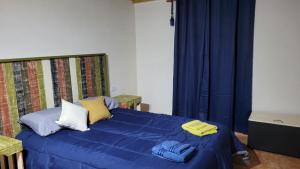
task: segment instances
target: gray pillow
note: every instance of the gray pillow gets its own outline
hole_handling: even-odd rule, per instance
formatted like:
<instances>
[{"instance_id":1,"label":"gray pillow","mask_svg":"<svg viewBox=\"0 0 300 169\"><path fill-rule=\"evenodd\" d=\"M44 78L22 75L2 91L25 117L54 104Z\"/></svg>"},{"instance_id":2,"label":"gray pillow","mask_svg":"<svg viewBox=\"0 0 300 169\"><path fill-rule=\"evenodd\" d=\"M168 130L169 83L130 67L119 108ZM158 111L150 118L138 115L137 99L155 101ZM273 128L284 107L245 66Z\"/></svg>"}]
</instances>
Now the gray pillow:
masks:
<instances>
[{"instance_id":1,"label":"gray pillow","mask_svg":"<svg viewBox=\"0 0 300 169\"><path fill-rule=\"evenodd\" d=\"M51 108L44 110L28 114L22 116L20 119L21 124L24 124L28 126L34 131L41 136L46 136L54 133L60 130L61 128L55 121L59 119L61 112L61 107L57 107L55 108Z\"/></svg>"},{"instance_id":2,"label":"gray pillow","mask_svg":"<svg viewBox=\"0 0 300 169\"><path fill-rule=\"evenodd\" d=\"M118 103L114 98L106 96L102 96L104 97L105 104L109 111L110 110L111 110L119 107ZM88 97L84 99L82 100L94 100L98 98L99 97ZM74 102L73 104L77 105L82 106L80 102Z\"/></svg>"},{"instance_id":3,"label":"gray pillow","mask_svg":"<svg viewBox=\"0 0 300 169\"><path fill-rule=\"evenodd\" d=\"M118 101L115 99L111 97L105 96L104 95L105 103L106 105L109 110L111 110L119 107Z\"/></svg>"}]
</instances>

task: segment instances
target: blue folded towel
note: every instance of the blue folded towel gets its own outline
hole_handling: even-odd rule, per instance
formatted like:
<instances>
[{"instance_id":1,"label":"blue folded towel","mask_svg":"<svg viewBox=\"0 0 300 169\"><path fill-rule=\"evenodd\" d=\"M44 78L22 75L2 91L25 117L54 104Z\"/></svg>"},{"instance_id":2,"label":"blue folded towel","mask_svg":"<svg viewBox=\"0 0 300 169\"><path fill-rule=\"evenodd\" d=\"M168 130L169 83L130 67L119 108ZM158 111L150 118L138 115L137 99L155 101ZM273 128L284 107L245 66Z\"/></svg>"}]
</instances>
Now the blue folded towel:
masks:
<instances>
[{"instance_id":1,"label":"blue folded towel","mask_svg":"<svg viewBox=\"0 0 300 169\"><path fill-rule=\"evenodd\" d=\"M154 146L152 149L152 154L161 158L169 160L176 162L185 162L190 159L193 155L195 150L195 147L192 147L190 146L184 150L182 150L180 154L175 153L167 150L164 148L163 144L161 144Z\"/></svg>"},{"instance_id":2,"label":"blue folded towel","mask_svg":"<svg viewBox=\"0 0 300 169\"><path fill-rule=\"evenodd\" d=\"M165 141L161 143L162 147L166 150L172 152L176 154L180 154L187 149L191 147L191 145L189 144L183 144L177 141Z\"/></svg>"}]
</instances>

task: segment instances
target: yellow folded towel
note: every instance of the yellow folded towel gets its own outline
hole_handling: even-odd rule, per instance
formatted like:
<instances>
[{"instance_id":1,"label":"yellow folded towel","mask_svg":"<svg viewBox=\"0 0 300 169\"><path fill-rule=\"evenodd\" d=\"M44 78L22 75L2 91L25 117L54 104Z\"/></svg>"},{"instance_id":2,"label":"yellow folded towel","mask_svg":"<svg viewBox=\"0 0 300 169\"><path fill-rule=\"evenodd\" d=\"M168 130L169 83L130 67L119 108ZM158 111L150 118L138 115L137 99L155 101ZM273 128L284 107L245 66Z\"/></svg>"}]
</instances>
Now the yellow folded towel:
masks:
<instances>
[{"instance_id":1,"label":"yellow folded towel","mask_svg":"<svg viewBox=\"0 0 300 169\"><path fill-rule=\"evenodd\" d=\"M181 127L185 130L189 132L194 135L199 136L201 137L206 135L213 134L217 133L217 126L213 125L203 122L202 122L198 120L194 120L183 124L182 125Z\"/></svg>"}]
</instances>

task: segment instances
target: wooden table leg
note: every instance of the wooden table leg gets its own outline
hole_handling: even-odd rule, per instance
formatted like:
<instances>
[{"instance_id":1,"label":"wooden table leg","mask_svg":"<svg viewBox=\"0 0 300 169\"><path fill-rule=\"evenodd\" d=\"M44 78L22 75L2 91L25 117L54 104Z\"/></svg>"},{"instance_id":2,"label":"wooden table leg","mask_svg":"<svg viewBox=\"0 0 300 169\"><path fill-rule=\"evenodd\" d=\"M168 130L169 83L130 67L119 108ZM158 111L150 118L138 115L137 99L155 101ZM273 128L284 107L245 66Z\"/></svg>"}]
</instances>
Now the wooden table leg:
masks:
<instances>
[{"instance_id":1,"label":"wooden table leg","mask_svg":"<svg viewBox=\"0 0 300 169\"><path fill-rule=\"evenodd\" d=\"M9 169L14 169L15 168L14 163L14 158L13 157L15 156L12 155L7 157L9 158L8 159Z\"/></svg>"},{"instance_id":2,"label":"wooden table leg","mask_svg":"<svg viewBox=\"0 0 300 169\"><path fill-rule=\"evenodd\" d=\"M22 152L20 152L16 154L17 156L17 163L18 169L24 169L23 155Z\"/></svg>"},{"instance_id":3,"label":"wooden table leg","mask_svg":"<svg viewBox=\"0 0 300 169\"><path fill-rule=\"evenodd\" d=\"M6 169L5 160L4 156L2 154L0 157L0 165L1 163L0 168L2 169Z\"/></svg>"}]
</instances>

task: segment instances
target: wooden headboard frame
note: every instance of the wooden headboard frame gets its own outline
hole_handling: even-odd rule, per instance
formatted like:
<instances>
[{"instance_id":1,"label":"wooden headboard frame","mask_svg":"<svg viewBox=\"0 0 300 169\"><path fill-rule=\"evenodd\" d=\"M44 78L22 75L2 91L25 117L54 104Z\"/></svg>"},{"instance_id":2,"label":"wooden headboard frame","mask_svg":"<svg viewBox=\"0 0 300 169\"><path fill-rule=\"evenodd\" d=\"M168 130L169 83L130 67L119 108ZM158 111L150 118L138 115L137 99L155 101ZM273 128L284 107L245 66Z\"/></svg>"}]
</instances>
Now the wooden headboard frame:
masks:
<instances>
[{"instance_id":1,"label":"wooden headboard frame","mask_svg":"<svg viewBox=\"0 0 300 169\"><path fill-rule=\"evenodd\" d=\"M47 56L30 57L18 58L4 59L0 59L0 63L18 62L25 61L29 61L46 60L54 59L67 58L77 58L84 57L101 56L106 56L106 57L108 56L104 53L97 53L95 54L83 54L67 55L63 55Z\"/></svg>"},{"instance_id":2,"label":"wooden headboard frame","mask_svg":"<svg viewBox=\"0 0 300 169\"><path fill-rule=\"evenodd\" d=\"M101 95L109 96L110 94L108 64L108 59L106 53L99 53L97 54L63 55L64 56L51 56L27 58L9 59L0 59L0 134L14 137L20 130L20 126L18 122L20 116L25 114L60 105L61 98L71 101L75 101L87 97Z\"/></svg>"}]
</instances>

